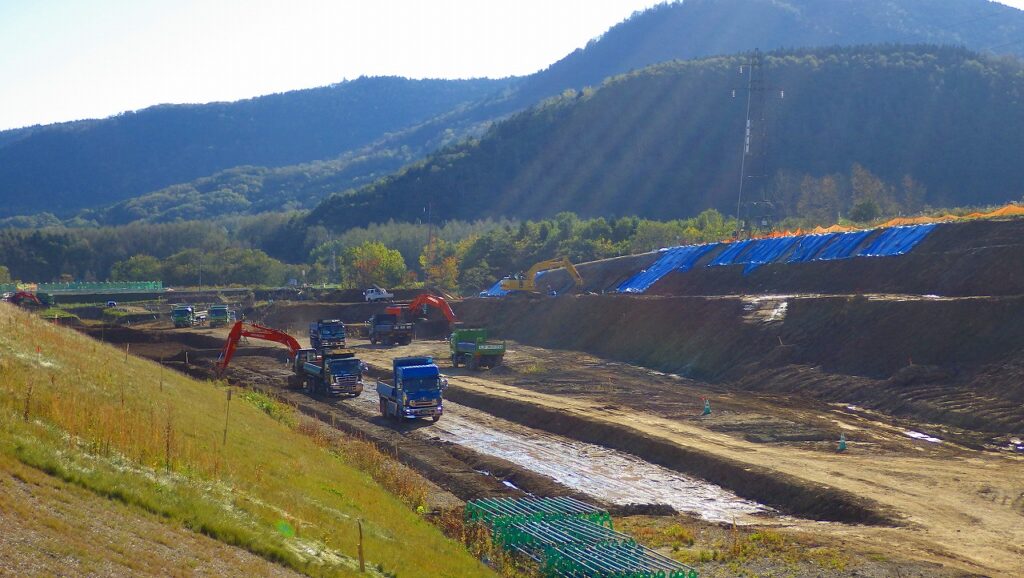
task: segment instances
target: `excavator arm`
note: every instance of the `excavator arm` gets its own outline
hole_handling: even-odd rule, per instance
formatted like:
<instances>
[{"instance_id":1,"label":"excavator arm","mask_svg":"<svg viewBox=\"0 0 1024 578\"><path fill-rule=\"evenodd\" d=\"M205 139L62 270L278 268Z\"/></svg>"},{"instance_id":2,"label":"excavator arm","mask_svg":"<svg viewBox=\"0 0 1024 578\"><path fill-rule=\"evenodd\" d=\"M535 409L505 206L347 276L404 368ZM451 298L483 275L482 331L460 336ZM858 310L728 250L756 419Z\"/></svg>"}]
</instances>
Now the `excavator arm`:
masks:
<instances>
[{"instance_id":1,"label":"excavator arm","mask_svg":"<svg viewBox=\"0 0 1024 578\"><path fill-rule=\"evenodd\" d=\"M578 271L568 258L563 257L539 262L535 264L523 275L522 279L506 279L502 280L501 285L502 289L510 291L536 291L536 278L539 272L561 268L564 268L572 278L577 288L583 287L583 279Z\"/></svg>"},{"instance_id":2,"label":"excavator arm","mask_svg":"<svg viewBox=\"0 0 1024 578\"><path fill-rule=\"evenodd\" d=\"M416 311L427 306L432 307L440 311L451 325L457 323L457 318L449 304L444 298L427 293L418 296L407 306L392 306L387 308L385 312L391 314L395 314L404 317L406 312Z\"/></svg>"},{"instance_id":3,"label":"excavator arm","mask_svg":"<svg viewBox=\"0 0 1024 578\"><path fill-rule=\"evenodd\" d=\"M282 331L254 324L248 324L238 320L234 325L222 350L218 363L218 374L223 374L233 356L241 337L248 337L280 343L286 345L289 350L289 356L294 359L297 352L301 347L297 340L290 335Z\"/></svg>"}]
</instances>

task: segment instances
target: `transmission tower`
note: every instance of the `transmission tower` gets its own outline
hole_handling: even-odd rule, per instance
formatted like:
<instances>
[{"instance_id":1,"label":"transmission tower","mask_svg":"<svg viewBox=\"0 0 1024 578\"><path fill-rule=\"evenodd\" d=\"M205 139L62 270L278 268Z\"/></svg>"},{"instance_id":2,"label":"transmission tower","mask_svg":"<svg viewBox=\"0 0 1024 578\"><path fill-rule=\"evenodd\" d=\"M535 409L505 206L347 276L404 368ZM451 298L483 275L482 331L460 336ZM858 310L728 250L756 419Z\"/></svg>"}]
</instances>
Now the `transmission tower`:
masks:
<instances>
[{"instance_id":1,"label":"transmission tower","mask_svg":"<svg viewBox=\"0 0 1024 578\"><path fill-rule=\"evenodd\" d=\"M739 89L733 89L732 94L735 99L738 90L745 90L747 94L746 114L736 215L737 223L736 237L740 238L745 230L749 235L758 230L771 231L775 220L775 207L768 193L768 123L766 119L766 101L768 92L777 90L768 86L765 81L763 54L756 48L749 61L740 65L740 74L747 74L747 87ZM778 90L779 98L784 98L784 91Z\"/></svg>"}]
</instances>

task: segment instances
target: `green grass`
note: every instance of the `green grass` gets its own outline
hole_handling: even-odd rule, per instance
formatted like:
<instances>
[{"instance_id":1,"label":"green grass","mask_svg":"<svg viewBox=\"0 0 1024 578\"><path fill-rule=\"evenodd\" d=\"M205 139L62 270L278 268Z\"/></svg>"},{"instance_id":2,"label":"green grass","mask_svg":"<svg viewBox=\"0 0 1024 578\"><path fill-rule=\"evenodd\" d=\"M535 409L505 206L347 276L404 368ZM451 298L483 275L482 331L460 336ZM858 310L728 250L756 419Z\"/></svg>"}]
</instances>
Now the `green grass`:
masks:
<instances>
[{"instance_id":1,"label":"green grass","mask_svg":"<svg viewBox=\"0 0 1024 578\"><path fill-rule=\"evenodd\" d=\"M236 394L227 411L227 387L163 371L156 364L132 357L126 361L123 352L10 307L0 305L0 454L110 499L156 514L171 522L314 576L356 576L358 521L362 519L367 566L377 575L463 578L494 575L461 546L419 516L400 498L384 490L371 473L357 468L361 459L393 481L411 476L360 449L334 443L315 427L290 421L289 414L269 401ZM228 418L227 444L222 446L226 414Z\"/></svg>"}]
</instances>

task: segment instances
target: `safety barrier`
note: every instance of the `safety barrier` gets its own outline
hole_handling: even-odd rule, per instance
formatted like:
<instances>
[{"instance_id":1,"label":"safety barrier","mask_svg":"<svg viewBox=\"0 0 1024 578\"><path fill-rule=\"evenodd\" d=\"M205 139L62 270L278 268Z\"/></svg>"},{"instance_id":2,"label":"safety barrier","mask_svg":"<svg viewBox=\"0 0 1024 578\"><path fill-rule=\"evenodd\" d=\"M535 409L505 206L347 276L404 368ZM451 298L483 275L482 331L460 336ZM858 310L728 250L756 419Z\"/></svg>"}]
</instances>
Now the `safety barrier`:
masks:
<instances>
[{"instance_id":1,"label":"safety barrier","mask_svg":"<svg viewBox=\"0 0 1024 578\"><path fill-rule=\"evenodd\" d=\"M698 260L708 252L719 245L719 242L705 245L695 245L675 247L661 250L664 254L652 265L647 269L641 271L618 286L616 291L626 293L643 293L651 286L671 271L689 271Z\"/></svg>"},{"instance_id":2,"label":"safety barrier","mask_svg":"<svg viewBox=\"0 0 1024 578\"><path fill-rule=\"evenodd\" d=\"M21 290L27 290L35 292L54 293L68 292L89 293L163 291L162 281L154 282L80 282L58 283L14 284L0 284L0 291L7 292Z\"/></svg>"},{"instance_id":3,"label":"safety barrier","mask_svg":"<svg viewBox=\"0 0 1024 578\"><path fill-rule=\"evenodd\" d=\"M532 521L554 520L569 518L580 518L589 520L597 524L611 526L611 518L607 511L570 497L549 497L547 498L499 498L475 500L467 503L465 514L466 520L482 522L491 527L508 524Z\"/></svg>"}]
</instances>

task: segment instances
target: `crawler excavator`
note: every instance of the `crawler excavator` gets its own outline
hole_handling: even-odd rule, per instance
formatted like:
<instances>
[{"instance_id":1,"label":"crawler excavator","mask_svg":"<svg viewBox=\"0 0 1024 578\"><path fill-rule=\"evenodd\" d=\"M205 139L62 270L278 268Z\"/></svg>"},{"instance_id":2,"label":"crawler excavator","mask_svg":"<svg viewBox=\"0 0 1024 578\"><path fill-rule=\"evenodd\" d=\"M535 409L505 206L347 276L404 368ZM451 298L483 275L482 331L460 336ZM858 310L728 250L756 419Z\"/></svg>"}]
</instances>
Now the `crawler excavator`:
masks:
<instances>
[{"instance_id":1,"label":"crawler excavator","mask_svg":"<svg viewBox=\"0 0 1024 578\"><path fill-rule=\"evenodd\" d=\"M385 311L385 315L395 315L398 321L408 323L414 323L416 335L420 337L443 334L447 335L459 322L449 303L442 297L427 293L418 296L407 305L391 305ZM439 322L427 321L428 308L433 308L439 311L445 318L445 322Z\"/></svg>"},{"instance_id":2,"label":"crawler excavator","mask_svg":"<svg viewBox=\"0 0 1024 578\"><path fill-rule=\"evenodd\" d=\"M534 265L522 276L505 278L501 280L501 289L505 291L535 293L539 291L536 285L536 277L541 272L560 268L564 268L572 278L577 289L583 288L583 280L578 271L568 258L563 257L539 262Z\"/></svg>"},{"instance_id":3,"label":"crawler excavator","mask_svg":"<svg viewBox=\"0 0 1024 578\"><path fill-rule=\"evenodd\" d=\"M355 397L361 394L363 389L363 374L366 369L364 364L357 358L352 350L340 349L303 349L294 337L282 331L240 321L232 327L217 364L218 375L223 375L234 354L240 339L246 337L270 341L283 344L289 349L289 363L294 374L289 381L289 385L302 386L310 394L323 393L342 396Z\"/></svg>"}]
</instances>

